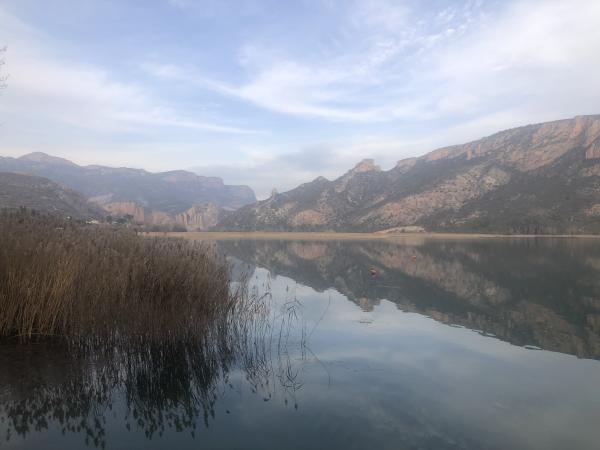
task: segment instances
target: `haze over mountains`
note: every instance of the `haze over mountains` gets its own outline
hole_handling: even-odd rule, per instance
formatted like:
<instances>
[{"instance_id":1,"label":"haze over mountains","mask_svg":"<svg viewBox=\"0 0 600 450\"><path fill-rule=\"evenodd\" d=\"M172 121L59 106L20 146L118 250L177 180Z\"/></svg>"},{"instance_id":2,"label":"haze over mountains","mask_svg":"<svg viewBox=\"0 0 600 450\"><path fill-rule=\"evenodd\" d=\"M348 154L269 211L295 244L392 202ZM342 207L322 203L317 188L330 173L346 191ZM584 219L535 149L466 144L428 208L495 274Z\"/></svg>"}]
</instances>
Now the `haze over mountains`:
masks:
<instances>
[{"instance_id":1,"label":"haze over mountains","mask_svg":"<svg viewBox=\"0 0 600 450\"><path fill-rule=\"evenodd\" d=\"M600 114L532 125L506 130L473 142L438 149L421 157L401 160L391 170L383 171L372 160L366 159L338 179L331 181L321 177L285 193L274 193L269 199L257 202L252 190L245 186L226 186L220 178L200 176L186 171L152 173L137 169L77 165L69 161L40 153L34 153L18 158L0 158L0 171L26 173L44 177L77 191L110 214L133 216L134 222L167 227L177 226L186 230L261 231L380 231L416 226L429 231L488 232L497 233L600 233Z\"/></svg>"},{"instance_id":2,"label":"haze over mountains","mask_svg":"<svg viewBox=\"0 0 600 450\"><path fill-rule=\"evenodd\" d=\"M94 203L100 205L108 214L133 216L135 222L151 225L171 226L176 225L190 230L207 228L214 225L224 212L257 201L254 193L249 187L225 185L220 178L200 176L186 171L176 171L153 173L138 169L105 167L96 165L92 166L80 166L67 160L40 153L31 153L18 158L0 157L0 171L30 174L44 177L77 191Z\"/></svg>"},{"instance_id":3,"label":"haze over mountains","mask_svg":"<svg viewBox=\"0 0 600 450\"><path fill-rule=\"evenodd\" d=\"M332 181L321 177L287 192L273 195L269 199L242 208L224 218L217 227L222 230L239 231L265 230L280 231L376 231L416 225L430 231L455 231L515 233L600 233L600 115L584 116L510 129L470 143L442 148L420 157L401 160L390 171L383 171L371 160L365 160L341 177Z\"/></svg>"}]
</instances>

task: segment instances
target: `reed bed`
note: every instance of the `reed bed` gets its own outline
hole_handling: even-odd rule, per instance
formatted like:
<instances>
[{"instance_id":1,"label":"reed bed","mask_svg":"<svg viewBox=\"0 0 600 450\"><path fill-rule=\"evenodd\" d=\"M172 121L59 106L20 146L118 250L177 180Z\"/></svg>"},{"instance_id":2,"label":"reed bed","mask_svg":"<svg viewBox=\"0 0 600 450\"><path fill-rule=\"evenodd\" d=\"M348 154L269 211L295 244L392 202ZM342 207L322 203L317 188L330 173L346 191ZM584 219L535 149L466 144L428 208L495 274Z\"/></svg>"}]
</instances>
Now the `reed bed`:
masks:
<instances>
[{"instance_id":1,"label":"reed bed","mask_svg":"<svg viewBox=\"0 0 600 450\"><path fill-rule=\"evenodd\" d=\"M242 375L251 388L268 400L278 384L292 403L299 385L297 365L304 362L305 328L300 329L300 356L290 357L295 345L290 336L299 322L295 302L286 302L280 312L273 309L270 285L249 288L247 276L232 281L230 267L224 258L217 255L213 246L176 238L142 237L127 229L91 226L21 211L0 213L0 359L19 353L18 364L8 364L0 374L0 423L7 423L5 440L19 434L23 438L34 431L54 427L65 433L83 433L87 444L103 448L106 442L106 411L124 406L123 421L128 429L141 429L150 438L172 428L195 433L198 422L208 426L210 419L215 417L215 402L224 389L235 389L231 379ZM37 376L28 383L30 367L36 367Z\"/></svg>"},{"instance_id":2,"label":"reed bed","mask_svg":"<svg viewBox=\"0 0 600 450\"><path fill-rule=\"evenodd\" d=\"M177 239L140 237L130 230L107 227L89 226L46 216L37 216L23 211L0 213L0 337L32 338L36 336L93 337L128 336L133 338L150 334L161 340L179 339L224 326L232 320L231 314L243 314L241 302L243 286L231 290L228 264L209 247L199 243Z\"/></svg>"}]
</instances>

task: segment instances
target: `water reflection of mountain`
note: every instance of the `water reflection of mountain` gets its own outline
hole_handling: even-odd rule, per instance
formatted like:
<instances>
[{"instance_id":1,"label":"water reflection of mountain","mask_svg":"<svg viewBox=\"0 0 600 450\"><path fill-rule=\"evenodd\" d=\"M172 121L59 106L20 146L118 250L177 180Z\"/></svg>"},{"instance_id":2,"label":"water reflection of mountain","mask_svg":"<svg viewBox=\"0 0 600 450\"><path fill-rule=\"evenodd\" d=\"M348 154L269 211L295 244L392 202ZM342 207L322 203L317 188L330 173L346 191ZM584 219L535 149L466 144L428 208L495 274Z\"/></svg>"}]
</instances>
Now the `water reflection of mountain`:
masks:
<instances>
[{"instance_id":1,"label":"water reflection of mountain","mask_svg":"<svg viewBox=\"0 0 600 450\"><path fill-rule=\"evenodd\" d=\"M526 240L498 240L444 241L427 240L398 242L388 241L353 242L343 241L312 242L296 241L226 241L218 243L223 251L246 262L267 268L275 274L287 276L320 292L333 287L364 309L369 310L382 299L390 300L403 310L425 314L441 322L460 325L485 332L517 345L531 345L588 358L600 358L600 242L589 240L530 239ZM374 277L368 272L373 267L378 275Z\"/></svg>"}]
</instances>

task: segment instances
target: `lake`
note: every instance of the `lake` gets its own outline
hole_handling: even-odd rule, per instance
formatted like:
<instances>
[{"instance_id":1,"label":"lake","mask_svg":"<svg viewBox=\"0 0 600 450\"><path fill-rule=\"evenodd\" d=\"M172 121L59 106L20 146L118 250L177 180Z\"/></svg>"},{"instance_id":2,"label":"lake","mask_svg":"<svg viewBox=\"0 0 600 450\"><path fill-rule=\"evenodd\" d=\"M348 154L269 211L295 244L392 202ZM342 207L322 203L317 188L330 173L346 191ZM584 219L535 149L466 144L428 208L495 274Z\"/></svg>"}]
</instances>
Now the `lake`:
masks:
<instances>
[{"instance_id":1,"label":"lake","mask_svg":"<svg viewBox=\"0 0 600 450\"><path fill-rule=\"evenodd\" d=\"M308 449L598 449L600 437L600 240L555 238L444 240L423 238L358 241L230 240L210 242L230 259L235 280L246 278L270 307L269 325L258 330L261 338L248 343L246 352L221 357L218 352L171 343L164 346L149 345L134 353L95 350L94 357L82 357L58 343L46 342L24 345L9 340L0 343L0 449L74 449L82 447L116 449Z\"/></svg>"}]
</instances>

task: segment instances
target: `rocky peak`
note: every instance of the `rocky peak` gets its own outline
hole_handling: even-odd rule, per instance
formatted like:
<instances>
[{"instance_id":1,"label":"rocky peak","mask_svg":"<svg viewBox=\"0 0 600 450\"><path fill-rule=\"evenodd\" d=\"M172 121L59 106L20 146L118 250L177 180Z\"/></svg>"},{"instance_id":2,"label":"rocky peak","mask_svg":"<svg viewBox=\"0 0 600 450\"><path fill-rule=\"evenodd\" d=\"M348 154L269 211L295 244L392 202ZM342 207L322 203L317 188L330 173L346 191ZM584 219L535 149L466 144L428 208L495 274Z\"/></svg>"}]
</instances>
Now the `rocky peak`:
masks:
<instances>
[{"instance_id":1,"label":"rocky peak","mask_svg":"<svg viewBox=\"0 0 600 450\"><path fill-rule=\"evenodd\" d=\"M406 158L398 161L394 169L395 170L403 172L410 169L417 163L418 159L419 158L413 157L409 158Z\"/></svg>"},{"instance_id":2,"label":"rocky peak","mask_svg":"<svg viewBox=\"0 0 600 450\"><path fill-rule=\"evenodd\" d=\"M352 181L357 174L365 173L370 172L381 172L381 168L375 164L373 159L363 159L363 160L356 165L356 166L341 177L334 181L335 191L339 193L345 190L350 182Z\"/></svg>"},{"instance_id":3,"label":"rocky peak","mask_svg":"<svg viewBox=\"0 0 600 450\"><path fill-rule=\"evenodd\" d=\"M372 171L381 171L381 168L377 165L375 164L374 159L364 159L356 165L350 172L356 174L356 173L360 173Z\"/></svg>"}]
</instances>

